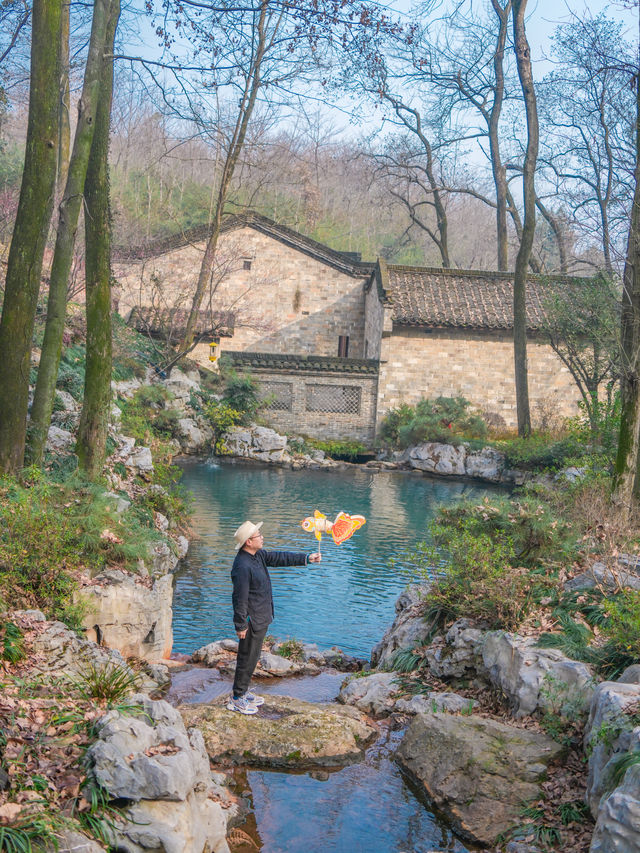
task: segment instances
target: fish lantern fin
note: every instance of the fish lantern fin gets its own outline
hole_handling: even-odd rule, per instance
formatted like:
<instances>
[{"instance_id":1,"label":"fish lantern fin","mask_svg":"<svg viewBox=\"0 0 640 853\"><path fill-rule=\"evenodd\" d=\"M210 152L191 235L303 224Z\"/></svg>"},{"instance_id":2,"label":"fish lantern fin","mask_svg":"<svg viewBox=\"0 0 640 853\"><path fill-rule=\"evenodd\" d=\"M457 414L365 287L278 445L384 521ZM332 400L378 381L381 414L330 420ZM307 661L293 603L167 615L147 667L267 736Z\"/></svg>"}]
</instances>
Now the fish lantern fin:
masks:
<instances>
[{"instance_id":1,"label":"fish lantern fin","mask_svg":"<svg viewBox=\"0 0 640 853\"><path fill-rule=\"evenodd\" d=\"M341 511L336 517L332 527L331 532L334 542L338 545L350 538L356 530L363 526L366 522L365 516L355 515L351 516Z\"/></svg>"}]
</instances>

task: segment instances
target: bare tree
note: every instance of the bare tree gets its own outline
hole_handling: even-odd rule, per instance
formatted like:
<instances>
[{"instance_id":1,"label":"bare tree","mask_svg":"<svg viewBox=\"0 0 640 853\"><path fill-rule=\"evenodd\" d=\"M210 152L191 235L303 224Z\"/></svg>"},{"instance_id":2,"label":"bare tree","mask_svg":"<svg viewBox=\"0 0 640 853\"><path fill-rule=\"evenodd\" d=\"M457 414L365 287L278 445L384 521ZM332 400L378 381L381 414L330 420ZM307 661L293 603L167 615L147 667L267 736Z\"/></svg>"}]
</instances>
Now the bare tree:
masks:
<instances>
[{"instance_id":1,"label":"bare tree","mask_svg":"<svg viewBox=\"0 0 640 853\"><path fill-rule=\"evenodd\" d=\"M623 36L622 25L608 18L603 13L595 17L579 17L557 28L553 54L557 66L541 83L538 90L542 125L540 163L573 220L574 226L583 236L583 243L592 244L596 235L602 256L602 264L608 275L613 275L616 260L622 256L622 241L626 235L632 189L633 153L629 129L633 125L634 103L625 68L632 63L632 48Z\"/></svg>"},{"instance_id":2,"label":"bare tree","mask_svg":"<svg viewBox=\"0 0 640 853\"><path fill-rule=\"evenodd\" d=\"M524 222L515 266L513 308L515 378L518 430L519 436L526 437L531 433L531 421L528 388L526 300L527 271L535 234L536 214L535 172L539 142L539 133L536 98L533 79L530 49L526 34L525 15L527 0L513 0L513 37L518 70L527 117L527 142L523 173Z\"/></svg>"}]
</instances>

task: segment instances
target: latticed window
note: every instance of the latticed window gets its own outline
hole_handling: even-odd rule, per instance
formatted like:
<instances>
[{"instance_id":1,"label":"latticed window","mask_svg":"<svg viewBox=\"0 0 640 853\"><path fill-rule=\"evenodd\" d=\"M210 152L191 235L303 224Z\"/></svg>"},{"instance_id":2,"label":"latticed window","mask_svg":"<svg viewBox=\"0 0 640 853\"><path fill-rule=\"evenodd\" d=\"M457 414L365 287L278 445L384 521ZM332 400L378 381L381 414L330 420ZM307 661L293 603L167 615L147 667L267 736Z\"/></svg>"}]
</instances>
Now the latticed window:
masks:
<instances>
[{"instance_id":1,"label":"latticed window","mask_svg":"<svg viewBox=\"0 0 640 853\"><path fill-rule=\"evenodd\" d=\"M322 384L306 384L306 411L354 414L360 414L361 402L361 388L357 386L346 386Z\"/></svg>"},{"instance_id":2,"label":"latticed window","mask_svg":"<svg viewBox=\"0 0 640 853\"><path fill-rule=\"evenodd\" d=\"M260 389L260 396L262 400L266 401L264 405L265 410L280 411L291 411L292 407L293 389L293 383L272 381L261 382Z\"/></svg>"}]
</instances>

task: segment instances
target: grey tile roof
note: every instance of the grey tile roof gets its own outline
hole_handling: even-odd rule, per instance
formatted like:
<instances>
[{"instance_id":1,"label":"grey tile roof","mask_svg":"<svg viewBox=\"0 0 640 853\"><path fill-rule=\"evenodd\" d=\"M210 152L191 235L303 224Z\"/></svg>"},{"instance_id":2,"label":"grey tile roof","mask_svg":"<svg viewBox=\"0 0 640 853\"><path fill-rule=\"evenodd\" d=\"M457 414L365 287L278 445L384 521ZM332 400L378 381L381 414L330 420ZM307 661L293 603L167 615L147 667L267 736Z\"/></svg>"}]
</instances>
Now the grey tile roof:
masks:
<instances>
[{"instance_id":1,"label":"grey tile roof","mask_svg":"<svg viewBox=\"0 0 640 853\"><path fill-rule=\"evenodd\" d=\"M189 311L181 309L165 309L161 310L150 307L133 307L128 320L128 324L140 332L175 342L181 339L186 328ZM233 334L235 322L235 314L231 312L220 312L200 311L196 327L196 334L202 334L205 338L229 336Z\"/></svg>"},{"instance_id":2,"label":"grey tile roof","mask_svg":"<svg viewBox=\"0 0 640 853\"><path fill-rule=\"evenodd\" d=\"M388 265L386 279L382 284L385 302L391 307L393 322L399 325L438 328L456 328L505 330L513 328L513 273L408 267ZM530 275L528 279L526 304L527 326L530 330L540 329L544 316L544 296L563 283L578 282L575 278L556 276L545 277Z\"/></svg>"},{"instance_id":3,"label":"grey tile roof","mask_svg":"<svg viewBox=\"0 0 640 853\"><path fill-rule=\"evenodd\" d=\"M362 375L377 375L379 368L379 361L370 359L358 359L302 354L287 354L237 351L224 351L221 356L221 360L225 360L238 369L256 369L311 372L315 371Z\"/></svg>"},{"instance_id":4,"label":"grey tile roof","mask_svg":"<svg viewBox=\"0 0 640 853\"><path fill-rule=\"evenodd\" d=\"M353 276L369 276L375 264L361 261L359 253L337 251L306 236L253 211L247 211L243 213L226 216L221 227L222 234L243 227L251 227L279 241L337 269ZM114 259L121 261L143 260L161 255L206 240L210 233L210 226L202 225L171 235L153 240L138 246L122 246L114 247Z\"/></svg>"}]
</instances>

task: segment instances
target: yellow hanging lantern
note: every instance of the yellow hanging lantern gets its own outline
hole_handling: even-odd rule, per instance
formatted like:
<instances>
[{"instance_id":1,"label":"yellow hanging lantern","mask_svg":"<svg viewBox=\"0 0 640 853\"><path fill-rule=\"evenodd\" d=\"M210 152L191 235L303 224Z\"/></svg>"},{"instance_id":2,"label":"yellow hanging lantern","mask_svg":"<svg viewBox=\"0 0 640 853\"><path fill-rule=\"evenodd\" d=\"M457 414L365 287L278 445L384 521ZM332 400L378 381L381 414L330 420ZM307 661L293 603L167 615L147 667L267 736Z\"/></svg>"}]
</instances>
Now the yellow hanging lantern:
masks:
<instances>
[{"instance_id":1,"label":"yellow hanging lantern","mask_svg":"<svg viewBox=\"0 0 640 853\"><path fill-rule=\"evenodd\" d=\"M210 351L209 356L209 360L212 362L216 362L220 353L218 351L219 343L214 341L209 344Z\"/></svg>"}]
</instances>

